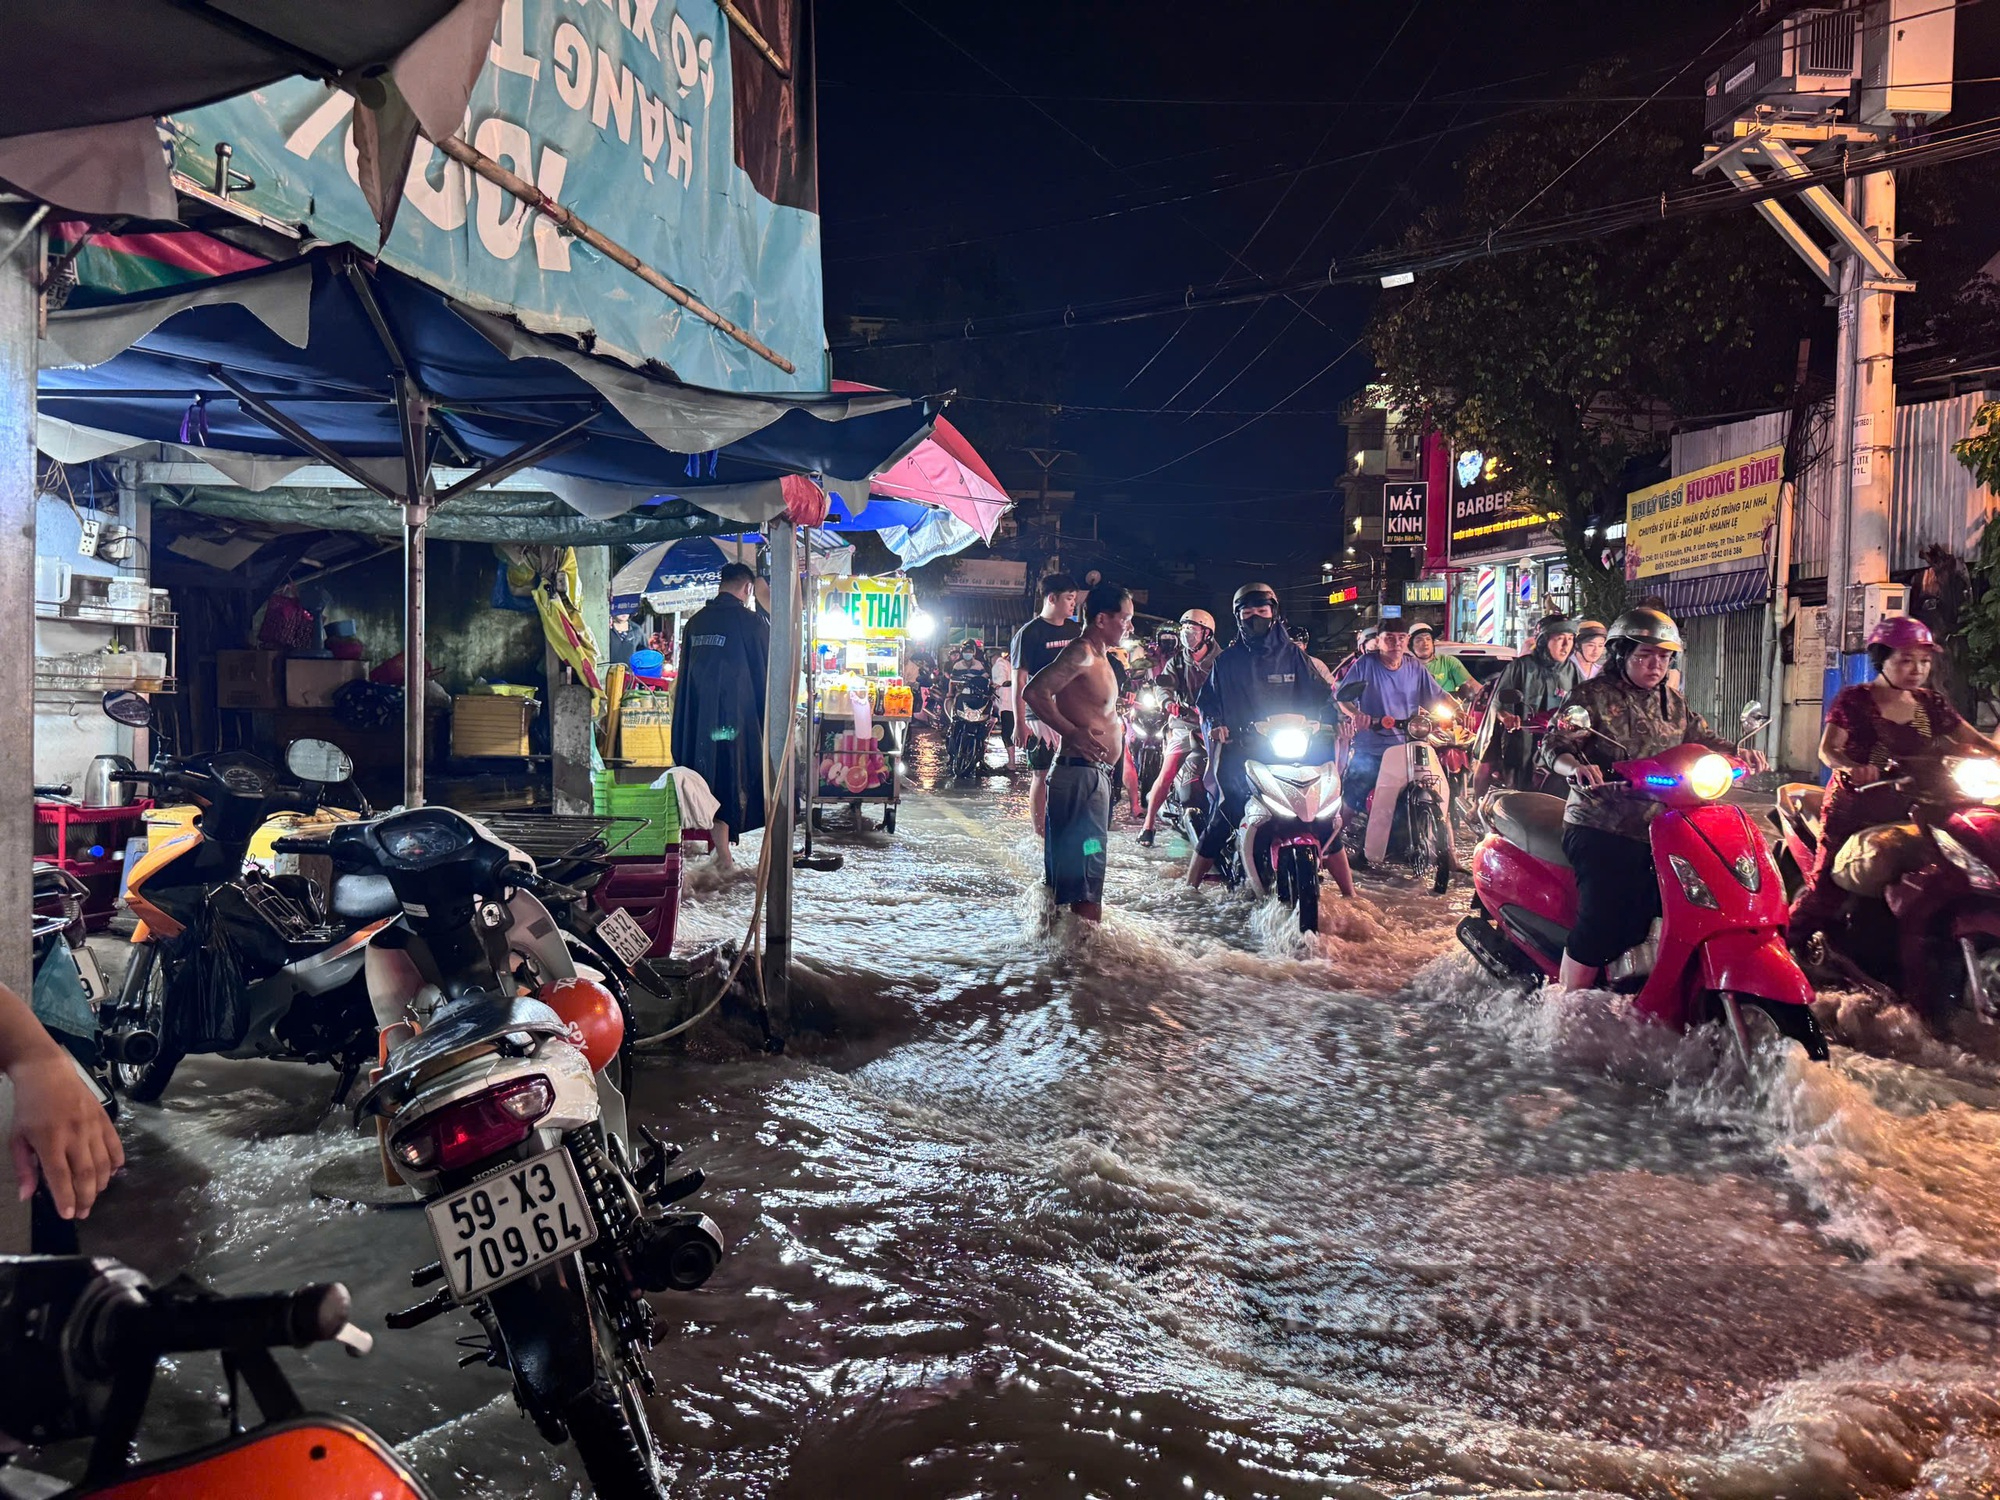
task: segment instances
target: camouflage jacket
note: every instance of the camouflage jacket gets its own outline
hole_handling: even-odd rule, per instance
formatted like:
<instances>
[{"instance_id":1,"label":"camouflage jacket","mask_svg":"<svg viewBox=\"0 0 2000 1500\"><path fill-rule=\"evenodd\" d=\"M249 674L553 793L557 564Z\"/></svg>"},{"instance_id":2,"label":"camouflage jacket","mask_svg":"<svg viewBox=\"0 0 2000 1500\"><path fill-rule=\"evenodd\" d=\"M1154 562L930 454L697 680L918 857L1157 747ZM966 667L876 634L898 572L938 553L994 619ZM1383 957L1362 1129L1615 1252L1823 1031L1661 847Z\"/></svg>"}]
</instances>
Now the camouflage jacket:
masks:
<instances>
[{"instance_id":1,"label":"camouflage jacket","mask_svg":"<svg viewBox=\"0 0 2000 1500\"><path fill-rule=\"evenodd\" d=\"M1663 683L1649 692L1634 686L1621 674L1606 673L1577 685L1564 700L1563 709L1577 705L1589 710L1596 733L1565 727L1559 713L1543 740L1540 756L1543 765L1553 770L1556 758L1566 752L1608 771L1616 762L1652 757L1678 744L1694 742L1731 754L1735 747L1715 736L1701 716L1689 708L1681 694ZM1598 788L1572 785L1565 812L1564 824L1594 828L1643 840L1661 804L1620 783L1610 782Z\"/></svg>"}]
</instances>

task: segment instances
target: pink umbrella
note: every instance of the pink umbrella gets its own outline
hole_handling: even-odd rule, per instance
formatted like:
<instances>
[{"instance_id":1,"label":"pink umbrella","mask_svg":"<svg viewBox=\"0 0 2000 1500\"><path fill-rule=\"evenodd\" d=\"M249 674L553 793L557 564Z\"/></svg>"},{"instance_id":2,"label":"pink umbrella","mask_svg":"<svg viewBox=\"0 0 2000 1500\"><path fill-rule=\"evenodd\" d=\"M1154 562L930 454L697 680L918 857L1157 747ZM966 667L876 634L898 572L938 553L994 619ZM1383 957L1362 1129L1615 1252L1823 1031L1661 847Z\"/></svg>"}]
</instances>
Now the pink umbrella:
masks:
<instances>
[{"instance_id":1,"label":"pink umbrella","mask_svg":"<svg viewBox=\"0 0 2000 1500\"><path fill-rule=\"evenodd\" d=\"M990 542L1000 517L1012 503L1003 486L967 440L948 420L939 416L930 436L919 442L903 459L870 479L871 493L942 507L977 531L984 542ZM837 379L832 384L833 391L865 391L877 388Z\"/></svg>"}]
</instances>

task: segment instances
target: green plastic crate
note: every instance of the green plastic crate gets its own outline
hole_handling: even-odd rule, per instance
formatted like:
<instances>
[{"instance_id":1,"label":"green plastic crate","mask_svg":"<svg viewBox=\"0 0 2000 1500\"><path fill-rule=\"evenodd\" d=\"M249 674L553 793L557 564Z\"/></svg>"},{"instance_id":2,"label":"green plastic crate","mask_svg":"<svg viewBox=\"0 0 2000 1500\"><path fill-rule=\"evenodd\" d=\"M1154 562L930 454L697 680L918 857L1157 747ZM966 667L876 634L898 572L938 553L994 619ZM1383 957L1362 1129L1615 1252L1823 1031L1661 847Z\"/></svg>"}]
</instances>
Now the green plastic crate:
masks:
<instances>
[{"instance_id":1,"label":"green plastic crate","mask_svg":"<svg viewBox=\"0 0 2000 1500\"><path fill-rule=\"evenodd\" d=\"M593 776L593 810L597 815L645 819L648 826L616 850L618 857L661 856L670 848L678 848L681 838L678 800L671 777L658 790L646 783L616 783L610 770L598 770Z\"/></svg>"}]
</instances>

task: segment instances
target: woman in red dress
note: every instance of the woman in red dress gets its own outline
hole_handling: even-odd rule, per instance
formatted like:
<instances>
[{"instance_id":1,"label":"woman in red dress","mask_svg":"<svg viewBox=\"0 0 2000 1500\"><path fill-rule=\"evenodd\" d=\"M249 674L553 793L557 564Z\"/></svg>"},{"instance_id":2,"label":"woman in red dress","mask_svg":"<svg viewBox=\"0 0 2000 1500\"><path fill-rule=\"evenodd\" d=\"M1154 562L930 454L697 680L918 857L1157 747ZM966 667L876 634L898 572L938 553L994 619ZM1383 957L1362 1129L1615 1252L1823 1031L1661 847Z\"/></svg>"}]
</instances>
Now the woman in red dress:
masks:
<instances>
[{"instance_id":1,"label":"woman in red dress","mask_svg":"<svg viewBox=\"0 0 2000 1500\"><path fill-rule=\"evenodd\" d=\"M1904 820L1910 813L1911 800L1886 788L1863 797L1862 790L1877 785L1895 767L1936 759L1958 747L1992 752L1995 747L1960 716L1947 699L1928 688L1937 644L1923 623L1903 616L1885 617L1869 636L1868 654L1876 675L1871 681L1842 688L1828 713L1819 754L1832 773L1822 807L1822 832L1812 870L1791 911L1789 937L1796 948L1840 916L1846 894L1831 877L1835 857L1847 840L1868 827Z\"/></svg>"}]
</instances>

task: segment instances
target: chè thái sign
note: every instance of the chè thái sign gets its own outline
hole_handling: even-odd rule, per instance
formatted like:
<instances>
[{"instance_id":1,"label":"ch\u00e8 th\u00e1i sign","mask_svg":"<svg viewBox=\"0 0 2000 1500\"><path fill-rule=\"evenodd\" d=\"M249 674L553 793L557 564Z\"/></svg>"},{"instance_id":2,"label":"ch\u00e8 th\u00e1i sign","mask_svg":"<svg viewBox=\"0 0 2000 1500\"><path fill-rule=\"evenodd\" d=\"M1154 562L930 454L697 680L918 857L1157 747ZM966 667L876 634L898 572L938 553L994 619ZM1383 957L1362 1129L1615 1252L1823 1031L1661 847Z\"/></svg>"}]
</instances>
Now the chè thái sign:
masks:
<instances>
[{"instance_id":1,"label":"ch\u00e8 th\u00e1i sign","mask_svg":"<svg viewBox=\"0 0 2000 1500\"><path fill-rule=\"evenodd\" d=\"M1776 526L1777 505L1783 466L1783 447L1772 447L1749 455L1708 466L1627 495L1626 578L1636 579L1766 555Z\"/></svg>"},{"instance_id":2,"label":"ch\u00e8 th\u00e1i sign","mask_svg":"<svg viewBox=\"0 0 2000 1500\"><path fill-rule=\"evenodd\" d=\"M605 352L664 363L685 381L722 390L814 390L826 388L818 219L809 124L801 131L797 109L811 110L809 38L792 26L796 0L735 0L762 24L764 39L791 49L786 79L710 0L505 0L486 64L470 97L462 138L586 220L795 364L789 376L421 140L384 260L477 306L517 316L533 330L591 335ZM207 188L226 142L232 200L323 239L376 248L378 231L359 188L349 95L299 77L172 117L176 170Z\"/></svg>"},{"instance_id":3,"label":"ch\u00e8 th\u00e1i sign","mask_svg":"<svg viewBox=\"0 0 2000 1500\"><path fill-rule=\"evenodd\" d=\"M905 634L914 608L914 584L904 576L828 579L823 582L821 635L831 635L829 615L843 619L856 636L899 636Z\"/></svg>"}]
</instances>

